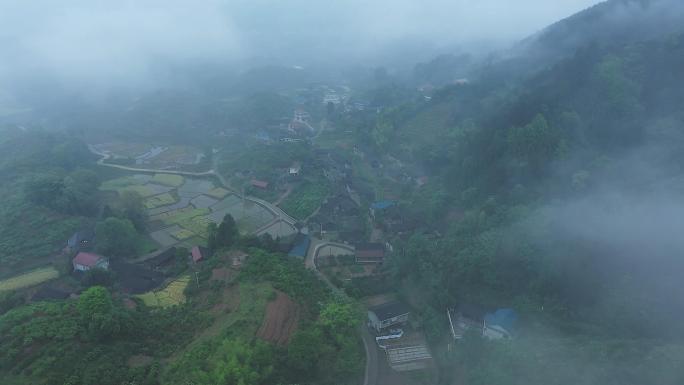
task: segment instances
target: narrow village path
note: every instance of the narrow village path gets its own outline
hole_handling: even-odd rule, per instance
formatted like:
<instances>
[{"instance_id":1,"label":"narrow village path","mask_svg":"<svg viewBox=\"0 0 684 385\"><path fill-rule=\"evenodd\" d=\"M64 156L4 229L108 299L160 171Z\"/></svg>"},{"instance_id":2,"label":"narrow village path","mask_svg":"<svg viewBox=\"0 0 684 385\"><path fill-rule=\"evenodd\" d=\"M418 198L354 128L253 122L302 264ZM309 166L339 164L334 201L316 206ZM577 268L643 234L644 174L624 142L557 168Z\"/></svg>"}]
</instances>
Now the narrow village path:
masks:
<instances>
[{"instance_id":1,"label":"narrow village path","mask_svg":"<svg viewBox=\"0 0 684 385\"><path fill-rule=\"evenodd\" d=\"M376 385L378 380L379 367L377 346L374 339L370 334L365 324L359 325L359 332L363 343L366 356L366 361L363 385ZM305 260L305 266L310 269L324 282L330 287L333 292L346 297L346 293L342 290L334 285L325 275L318 270L316 262L318 255L323 248L330 246L344 249L353 253L355 249L351 246L346 244L325 241L316 238L312 238L312 242Z\"/></svg>"},{"instance_id":2,"label":"narrow village path","mask_svg":"<svg viewBox=\"0 0 684 385\"><path fill-rule=\"evenodd\" d=\"M293 186L290 184L288 184L285 192L274 202L273 201L273 205L278 206L289 196L293 189Z\"/></svg>"}]
</instances>

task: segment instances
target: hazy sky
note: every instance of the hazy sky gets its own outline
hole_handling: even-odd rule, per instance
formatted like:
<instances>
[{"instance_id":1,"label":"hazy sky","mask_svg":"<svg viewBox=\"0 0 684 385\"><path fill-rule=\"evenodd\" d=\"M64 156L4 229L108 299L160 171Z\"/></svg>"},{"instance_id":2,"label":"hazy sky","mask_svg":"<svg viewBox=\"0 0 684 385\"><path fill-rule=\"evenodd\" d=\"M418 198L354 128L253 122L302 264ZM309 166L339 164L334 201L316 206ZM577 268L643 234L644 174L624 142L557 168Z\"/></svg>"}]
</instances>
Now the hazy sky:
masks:
<instances>
[{"instance_id":1,"label":"hazy sky","mask_svg":"<svg viewBox=\"0 0 684 385\"><path fill-rule=\"evenodd\" d=\"M0 77L15 78L19 76L52 76L64 81L103 82L143 79L153 71L154 63L176 64L223 60L236 62L273 60L285 64L303 64L330 59L349 63L379 60L385 52L401 52L406 46L415 51L417 47L428 53L437 53L455 45L476 42L505 42L517 40L559 19L594 4L597 0L344 0L331 1L309 0L65 0L0 0Z\"/></svg>"}]
</instances>

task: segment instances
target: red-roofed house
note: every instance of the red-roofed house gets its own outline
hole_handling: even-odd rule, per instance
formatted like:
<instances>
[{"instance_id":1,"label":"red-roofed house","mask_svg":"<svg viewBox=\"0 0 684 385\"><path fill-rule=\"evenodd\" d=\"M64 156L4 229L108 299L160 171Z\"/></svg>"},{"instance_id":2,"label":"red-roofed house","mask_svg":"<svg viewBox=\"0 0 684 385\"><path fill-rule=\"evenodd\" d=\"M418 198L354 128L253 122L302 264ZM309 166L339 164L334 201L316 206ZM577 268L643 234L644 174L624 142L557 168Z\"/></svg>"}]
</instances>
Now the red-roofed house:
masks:
<instances>
[{"instance_id":1,"label":"red-roofed house","mask_svg":"<svg viewBox=\"0 0 684 385\"><path fill-rule=\"evenodd\" d=\"M75 271L86 271L90 270L94 268L108 269L109 265L108 259L102 256L92 253L84 252L80 252L72 259L72 264Z\"/></svg>"},{"instance_id":2,"label":"red-roofed house","mask_svg":"<svg viewBox=\"0 0 684 385\"><path fill-rule=\"evenodd\" d=\"M268 182L255 179L252 179L251 181L251 185L255 187L263 189L267 189L269 185L269 183Z\"/></svg>"},{"instance_id":3,"label":"red-roofed house","mask_svg":"<svg viewBox=\"0 0 684 385\"><path fill-rule=\"evenodd\" d=\"M191 250L191 257L193 262L196 263L204 259L204 253L201 247L199 246L194 246Z\"/></svg>"}]
</instances>

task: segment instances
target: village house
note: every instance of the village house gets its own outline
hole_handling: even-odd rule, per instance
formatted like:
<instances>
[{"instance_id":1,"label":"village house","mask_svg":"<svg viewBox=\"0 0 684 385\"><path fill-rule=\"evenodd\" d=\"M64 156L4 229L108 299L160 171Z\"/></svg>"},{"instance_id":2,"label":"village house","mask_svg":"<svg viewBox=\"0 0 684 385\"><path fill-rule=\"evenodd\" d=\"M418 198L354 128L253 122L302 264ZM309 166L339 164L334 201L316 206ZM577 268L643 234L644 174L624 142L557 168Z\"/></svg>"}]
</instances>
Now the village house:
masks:
<instances>
[{"instance_id":1,"label":"village house","mask_svg":"<svg viewBox=\"0 0 684 385\"><path fill-rule=\"evenodd\" d=\"M499 309L493 312L487 312L483 307L469 304L462 304L456 308L446 309L452 337L456 340L462 339L465 334L468 330L473 330L485 337L489 339L494 339L511 338L513 326L517 319L517 315L513 309Z\"/></svg>"},{"instance_id":2,"label":"village house","mask_svg":"<svg viewBox=\"0 0 684 385\"><path fill-rule=\"evenodd\" d=\"M384 330L394 326L402 325L408 322L410 310L405 304L397 301L394 301L371 307L368 310L368 326L373 329L378 333L380 333Z\"/></svg>"},{"instance_id":3,"label":"village house","mask_svg":"<svg viewBox=\"0 0 684 385\"><path fill-rule=\"evenodd\" d=\"M397 205L396 201L388 200L382 200L384 201L379 201L372 203L369 209L370 210L370 214L373 219L377 219L375 217L381 214L384 213L391 208Z\"/></svg>"},{"instance_id":4,"label":"village house","mask_svg":"<svg viewBox=\"0 0 684 385\"><path fill-rule=\"evenodd\" d=\"M302 123L306 123L308 122L310 118L310 114L304 110L300 108L299 108L294 111L294 116L293 121L295 122Z\"/></svg>"},{"instance_id":5,"label":"village house","mask_svg":"<svg viewBox=\"0 0 684 385\"><path fill-rule=\"evenodd\" d=\"M300 233L298 233L295 239L292 247L288 253L288 256L292 257L305 258L308 252L311 242L310 236Z\"/></svg>"},{"instance_id":6,"label":"village house","mask_svg":"<svg viewBox=\"0 0 684 385\"><path fill-rule=\"evenodd\" d=\"M308 112L307 112L302 109L296 109L294 112L294 116L290 122L287 126L287 129L289 133L304 135L313 133L314 129L309 123L310 116Z\"/></svg>"},{"instance_id":7,"label":"village house","mask_svg":"<svg viewBox=\"0 0 684 385\"><path fill-rule=\"evenodd\" d=\"M300 162L296 161L298 162L293 162L293 163L289 168L289 176L292 177L297 177L300 175L302 164L301 166L301 162Z\"/></svg>"},{"instance_id":8,"label":"village house","mask_svg":"<svg viewBox=\"0 0 684 385\"><path fill-rule=\"evenodd\" d=\"M72 263L74 271L79 271L84 272L96 268L107 270L109 267L109 263L108 259L100 255L92 253L86 252L80 252L72 259Z\"/></svg>"},{"instance_id":9,"label":"village house","mask_svg":"<svg viewBox=\"0 0 684 385\"><path fill-rule=\"evenodd\" d=\"M191 250L191 252L190 257L193 263L197 263L203 260L207 257L208 251L208 250L203 247L199 246L194 246Z\"/></svg>"},{"instance_id":10,"label":"village house","mask_svg":"<svg viewBox=\"0 0 684 385\"><path fill-rule=\"evenodd\" d=\"M88 249L92 245L94 236L94 232L89 229L86 229L75 232L67 241L67 246L66 248L67 252L76 252L82 250Z\"/></svg>"},{"instance_id":11,"label":"village house","mask_svg":"<svg viewBox=\"0 0 684 385\"><path fill-rule=\"evenodd\" d=\"M356 263L361 264L381 264L384 262L385 254L385 245L381 243L360 243L355 246L355 257Z\"/></svg>"}]
</instances>

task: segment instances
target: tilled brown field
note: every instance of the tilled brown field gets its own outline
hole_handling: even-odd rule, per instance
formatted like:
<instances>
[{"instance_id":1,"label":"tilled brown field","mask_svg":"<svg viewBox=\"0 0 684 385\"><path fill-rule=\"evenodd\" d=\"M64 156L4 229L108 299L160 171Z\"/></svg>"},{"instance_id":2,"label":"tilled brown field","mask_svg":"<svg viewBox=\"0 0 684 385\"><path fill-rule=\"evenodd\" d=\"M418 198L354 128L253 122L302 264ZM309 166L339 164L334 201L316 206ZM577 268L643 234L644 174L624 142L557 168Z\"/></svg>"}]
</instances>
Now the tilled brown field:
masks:
<instances>
[{"instance_id":1,"label":"tilled brown field","mask_svg":"<svg viewBox=\"0 0 684 385\"><path fill-rule=\"evenodd\" d=\"M285 294L281 292L277 292L277 297L267 305L266 312L263 322L257 333L258 338L281 345L287 344L290 338L295 331L297 327L300 314L300 307Z\"/></svg>"}]
</instances>

